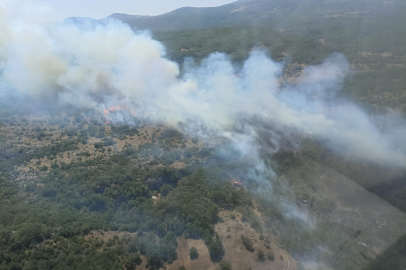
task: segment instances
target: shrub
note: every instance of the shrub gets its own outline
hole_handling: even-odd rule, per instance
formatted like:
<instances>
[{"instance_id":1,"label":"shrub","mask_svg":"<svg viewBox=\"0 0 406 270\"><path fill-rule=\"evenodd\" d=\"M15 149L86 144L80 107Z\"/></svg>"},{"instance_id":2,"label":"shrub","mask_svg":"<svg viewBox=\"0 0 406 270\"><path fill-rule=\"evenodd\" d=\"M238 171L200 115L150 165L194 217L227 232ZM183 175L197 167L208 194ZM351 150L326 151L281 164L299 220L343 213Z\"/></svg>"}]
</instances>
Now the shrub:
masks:
<instances>
[{"instance_id":1,"label":"shrub","mask_svg":"<svg viewBox=\"0 0 406 270\"><path fill-rule=\"evenodd\" d=\"M159 190L162 196L165 197L174 189L171 185L165 184L159 189Z\"/></svg>"},{"instance_id":2,"label":"shrub","mask_svg":"<svg viewBox=\"0 0 406 270\"><path fill-rule=\"evenodd\" d=\"M48 167L44 165L45 166L41 166L40 169L39 167L40 171L47 171L48 169Z\"/></svg>"},{"instance_id":3,"label":"shrub","mask_svg":"<svg viewBox=\"0 0 406 270\"><path fill-rule=\"evenodd\" d=\"M280 150L274 154L272 158L278 165L277 169L279 173L284 173L291 169L292 168L297 167L300 163L299 159L298 159L292 151Z\"/></svg>"},{"instance_id":4,"label":"shrub","mask_svg":"<svg viewBox=\"0 0 406 270\"><path fill-rule=\"evenodd\" d=\"M220 269L223 270L231 270L232 268L231 264L229 262L225 261L221 261L220 264Z\"/></svg>"},{"instance_id":5,"label":"shrub","mask_svg":"<svg viewBox=\"0 0 406 270\"><path fill-rule=\"evenodd\" d=\"M104 145L104 143L102 142L97 142L99 143L95 143L94 146L96 149L102 148Z\"/></svg>"},{"instance_id":6,"label":"shrub","mask_svg":"<svg viewBox=\"0 0 406 270\"><path fill-rule=\"evenodd\" d=\"M248 251L253 252L254 250L252 240L248 237L243 236L245 235L241 235L242 240L242 244L245 246Z\"/></svg>"},{"instance_id":7,"label":"shrub","mask_svg":"<svg viewBox=\"0 0 406 270\"><path fill-rule=\"evenodd\" d=\"M240 219L244 222L249 222L252 228L257 229L255 230L261 231L261 221L259 217L255 213L253 208L246 205L238 207L238 211L241 212L242 216L242 219Z\"/></svg>"},{"instance_id":8,"label":"shrub","mask_svg":"<svg viewBox=\"0 0 406 270\"><path fill-rule=\"evenodd\" d=\"M154 252L151 252L151 253L147 255L147 267L150 269L158 269L162 267L163 265L163 263L158 253Z\"/></svg>"},{"instance_id":9,"label":"shrub","mask_svg":"<svg viewBox=\"0 0 406 270\"><path fill-rule=\"evenodd\" d=\"M50 187L45 187L42 193L42 195L47 198L53 197L56 197L58 193L58 190L54 188Z\"/></svg>"},{"instance_id":10,"label":"shrub","mask_svg":"<svg viewBox=\"0 0 406 270\"><path fill-rule=\"evenodd\" d=\"M210 256L213 262L220 261L222 258L224 254L224 248L221 240L217 235L210 243L208 247L209 249Z\"/></svg>"},{"instance_id":11,"label":"shrub","mask_svg":"<svg viewBox=\"0 0 406 270\"><path fill-rule=\"evenodd\" d=\"M104 144L106 146L111 146L117 143L111 138L103 138Z\"/></svg>"},{"instance_id":12,"label":"shrub","mask_svg":"<svg viewBox=\"0 0 406 270\"><path fill-rule=\"evenodd\" d=\"M138 247L137 249L138 244L136 240L137 239L132 239L134 240L131 240L128 246L128 252L133 253L138 252Z\"/></svg>"},{"instance_id":13,"label":"shrub","mask_svg":"<svg viewBox=\"0 0 406 270\"><path fill-rule=\"evenodd\" d=\"M198 258L198 252L196 248L195 247L191 247L189 251L190 259L193 260Z\"/></svg>"},{"instance_id":14,"label":"shrub","mask_svg":"<svg viewBox=\"0 0 406 270\"><path fill-rule=\"evenodd\" d=\"M140 265L142 262L142 260L139 253L133 253L135 254L131 254L125 263L125 268L128 270L135 270L139 264Z\"/></svg>"},{"instance_id":15,"label":"shrub","mask_svg":"<svg viewBox=\"0 0 406 270\"><path fill-rule=\"evenodd\" d=\"M258 254L258 260L262 262L265 261L265 256L263 251L262 250L258 250L257 256Z\"/></svg>"}]
</instances>

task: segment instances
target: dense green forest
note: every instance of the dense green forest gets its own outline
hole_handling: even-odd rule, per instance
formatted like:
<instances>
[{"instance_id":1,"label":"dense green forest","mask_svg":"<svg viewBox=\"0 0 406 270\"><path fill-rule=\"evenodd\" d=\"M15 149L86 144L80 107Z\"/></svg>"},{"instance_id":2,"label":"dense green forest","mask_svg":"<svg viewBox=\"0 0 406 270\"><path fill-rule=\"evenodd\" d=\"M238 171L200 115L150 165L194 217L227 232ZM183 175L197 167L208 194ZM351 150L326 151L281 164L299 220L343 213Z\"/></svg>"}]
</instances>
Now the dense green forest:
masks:
<instances>
[{"instance_id":1,"label":"dense green forest","mask_svg":"<svg viewBox=\"0 0 406 270\"><path fill-rule=\"evenodd\" d=\"M295 38L274 30L263 28L254 28L228 27L226 28L218 28L199 30L171 31L172 32L157 32L153 34L154 38L162 42L168 50L168 57L181 64L186 57L192 57L198 62L213 52L217 51L229 54L234 62L238 63L248 58L249 52L254 48L265 48L269 50L272 58L277 61L283 59L290 54L292 62L315 64L327 57L334 51L328 47L323 45L319 42L308 39Z\"/></svg>"},{"instance_id":2,"label":"dense green forest","mask_svg":"<svg viewBox=\"0 0 406 270\"><path fill-rule=\"evenodd\" d=\"M176 259L177 237L183 235L187 238L204 239L213 261L220 262L224 252L222 242L214 231L214 224L219 221L218 212L227 207L252 206L251 197L245 189L238 190L225 180L219 166L210 165L219 162L215 148L197 144L197 140L193 139L195 146L187 147L183 135L173 130L166 130L152 134L153 139L134 147L128 143L121 152L116 150L113 138L123 139L127 136L146 137L141 128L122 126L112 126L107 138L104 126L91 124L76 114L72 119L73 127L68 117L53 118L37 122L34 127L27 127L26 117L4 117L2 127L14 130L18 135L16 140L3 134L1 148L1 212L1 269L98 269L102 264L104 269L134 269L141 263L140 254L145 255L150 269L156 269ZM120 237L116 235L108 241L88 235L101 234L108 231L133 233L132 237ZM101 156L91 157L97 154L81 150L93 136L102 138L100 143L94 143L92 147ZM25 177L18 177L17 167L26 165L34 160L36 169L31 167ZM32 135L32 141L49 142L49 146L37 147L21 140ZM74 152L76 159L69 163L61 162L61 156L67 152ZM177 160L189 165L181 169L170 167ZM51 139L51 133L62 131L57 139ZM157 204L151 197L159 193L161 198ZM50 161L50 167L40 163L43 159Z\"/></svg>"},{"instance_id":3,"label":"dense green forest","mask_svg":"<svg viewBox=\"0 0 406 270\"><path fill-rule=\"evenodd\" d=\"M318 40L291 36L281 32L264 28L227 27L210 29L156 32L152 36L163 43L167 49L168 57L182 65L185 59L191 57L198 63L212 52L223 52L229 54L234 63L238 66L246 59L253 48L266 49L274 61L288 62L283 77L287 78L298 76L305 65L312 65L317 64L335 52L340 52L345 55L353 69L352 76L348 78L342 91L342 97L349 98L374 113L385 113L387 108L395 109L404 114L406 113L406 98L405 94L406 76L406 48L397 45L395 50L384 49L389 47L381 40L389 40L383 34L362 38L352 37L348 42L340 43L345 38L337 36L337 42L322 43ZM394 40L392 44L404 44L403 40ZM405 35L391 33L390 35L401 38ZM375 44L373 48L366 48ZM385 56L385 52L391 53Z\"/></svg>"},{"instance_id":4,"label":"dense green forest","mask_svg":"<svg viewBox=\"0 0 406 270\"><path fill-rule=\"evenodd\" d=\"M349 79L343 90L344 95L351 98L372 112L381 113L390 108L405 113L406 42L404 33L406 29L406 7L404 1L364 1L312 0L300 1L251 0L247 1L237 1L223 6L211 8L184 8L158 16L148 17L140 17L123 14L114 14L110 17L123 21L135 29L144 29L151 30L155 38L163 42L167 48L169 58L182 64L185 57L194 57L198 62L212 52L216 51L228 53L235 62L240 62L247 57L249 51L255 46L268 49L273 59L308 65L316 63L333 52L340 52L346 56L354 70L353 77ZM301 69L296 67L295 73Z\"/></svg>"},{"instance_id":5,"label":"dense green forest","mask_svg":"<svg viewBox=\"0 0 406 270\"><path fill-rule=\"evenodd\" d=\"M241 234L234 240L245 246L248 254L254 252L260 262L275 260L271 247L272 239L282 248L299 257L315 250L321 245L337 248L339 240L357 233L357 229L338 224L330 214L338 206L322 194L315 195L321 184L314 177L325 174L313 162L333 168L379 195L400 209L406 209L405 198L391 187L379 188L368 186L371 180L405 176L390 172L383 172L373 165L351 162L330 152L316 141L304 140L298 153L284 148L271 156L265 151L262 156L276 174L252 173L252 165L223 139L207 142L188 137L177 131L138 118L136 126L117 125L108 126L87 117L85 113L68 111L48 117L41 116L33 119L26 114L10 114L11 107L2 117L0 199L0 213L1 269L118 269L136 269L144 260L149 270L169 266L178 259L178 237L203 240L209 252L211 261L217 263L222 261L225 253L224 240L214 227L225 222L219 213L225 210L231 212L227 219L235 220L238 215L241 224L247 224L260 235L258 241L263 244L263 250L257 247L252 236ZM313 221L291 218L289 214L297 205L310 200L312 209L309 216L317 219L317 228L310 229ZM330 253L320 259L337 269L357 269L351 263ZM234 178L242 181L244 188L233 187ZM379 257L378 264L395 254L389 250L387 256ZM351 217L352 223L369 224L357 217ZM372 270L380 265L371 264ZM227 265L227 261L218 266Z\"/></svg>"}]
</instances>

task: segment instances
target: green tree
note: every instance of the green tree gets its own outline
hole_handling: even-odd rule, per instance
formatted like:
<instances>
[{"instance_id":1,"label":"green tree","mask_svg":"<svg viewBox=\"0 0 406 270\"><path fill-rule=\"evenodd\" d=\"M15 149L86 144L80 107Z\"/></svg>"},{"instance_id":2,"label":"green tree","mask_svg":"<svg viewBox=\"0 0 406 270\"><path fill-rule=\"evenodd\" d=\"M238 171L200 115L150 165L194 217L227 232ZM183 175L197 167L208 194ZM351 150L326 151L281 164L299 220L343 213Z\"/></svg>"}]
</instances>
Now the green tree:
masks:
<instances>
[{"instance_id":1,"label":"green tree","mask_svg":"<svg viewBox=\"0 0 406 270\"><path fill-rule=\"evenodd\" d=\"M251 239L250 238L243 235L241 235L242 243L245 246L248 251L253 252L254 250L253 244Z\"/></svg>"},{"instance_id":2,"label":"green tree","mask_svg":"<svg viewBox=\"0 0 406 270\"><path fill-rule=\"evenodd\" d=\"M171 185L165 184L159 189L159 190L162 196L165 197L174 189Z\"/></svg>"},{"instance_id":3,"label":"green tree","mask_svg":"<svg viewBox=\"0 0 406 270\"><path fill-rule=\"evenodd\" d=\"M263 251L262 250L258 250L257 254L258 256L258 260L261 262L265 261L265 256Z\"/></svg>"},{"instance_id":4,"label":"green tree","mask_svg":"<svg viewBox=\"0 0 406 270\"><path fill-rule=\"evenodd\" d=\"M142 260L139 253L132 253L127 259L125 263L125 268L128 270L135 270L139 264L140 265L142 262Z\"/></svg>"},{"instance_id":5,"label":"green tree","mask_svg":"<svg viewBox=\"0 0 406 270\"><path fill-rule=\"evenodd\" d=\"M191 247L189 251L190 259L193 260L198 258L198 252L196 248L195 247Z\"/></svg>"},{"instance_id":6,"label":"green tree","mask_svg":"<svg viewBox=\"0 0 406 270\"><path fill-rule=\"evenodd\" d=\"M223 261L220 262L220 269L223 270L231 270L232 268L231 264L228 262L223 260Z\"/></svg>"},{"instance_id":7,"label":"green tree","mask_svg":"<svg viewBox=\"0 0 406 270\"><path fill-rule=\"evenodd\" d=\"M133 253L138 252L138 244L136 240L137 239L133 239L129 242L128 247L128 252Z\"/></svg>"},{"instance_id":8,"label":"green tree","mask_svg":"<svg viewBox=\"0 0 406 270\"><path fill-rule=\"evenodd\" d=\"M152 270L157 270L164 265L161 259L159 254L156 252L152 252L148 255L147 256L147 266Z\"/></svg>"},{"instance_id":9,"label":"green tree","mask_svg":"<svg viewBox=\"0 0 406 270\"><path fill-rule=\"evenodd\" d=\"M172 263L173 261L177 259L177 254L176 250L178 246L178 242L177 241L176 236L172 231L168 231L170 232L167 232L161 244L160 251L161 249L161 256L163 260L169 262L167 263Z\"/></svg>"},{"instance_id":10,"label":"green tree","mask_svg":"<svg viewBox=\"0 0 406 270\"><path fill-rule=\"evenodd\" d=\"M43 239L49 235L49 234L45 226L39 223L35 223L31 224L27 223L16 232L11 239L11 242L14 248L19 249L23 248L27 248L32 244L38 243L43 241Z\"/></svg>"},{"instance_id":11,"label":"green tree","mask_svg":"<svg viewBox=\"0 0 406 270\"><path fill-rule=\"evenodd\" d=\"M208 246L211 259L213 262L217 262L221 260L224 255L224 248L221 239L217 236L210 242L209 246Z\"/></svg>"},{"instance_id":12,"label":"green tree","mask_svg":"<svg viewBox=\"0 0 406 270\"><path fill-rule=\"evenodd\" d=\"M274 261L275 260L274 253L275 252L270 252L272 253L269 253L267 257L269 259L267 260Z\"/></svg>"}]
</instances>

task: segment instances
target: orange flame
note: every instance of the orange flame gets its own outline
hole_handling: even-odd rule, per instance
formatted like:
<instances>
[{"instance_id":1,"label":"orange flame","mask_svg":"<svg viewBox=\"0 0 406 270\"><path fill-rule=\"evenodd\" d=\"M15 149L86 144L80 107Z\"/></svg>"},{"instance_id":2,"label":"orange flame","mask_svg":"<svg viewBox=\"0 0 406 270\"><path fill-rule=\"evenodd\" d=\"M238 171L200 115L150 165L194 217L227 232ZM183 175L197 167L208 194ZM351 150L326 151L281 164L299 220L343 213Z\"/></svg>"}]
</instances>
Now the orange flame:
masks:
<instances>
[{"instance_id":1,"label":"orange flame","mask_svg":"<svg viewBox=\"0 0 406 270\"><path fill-rule=\"evenodd\" d=\"M113 106L107 109L103 109L103 113L106 118L107 121L109 117L108 116L109 114L114 112L123 110L123 108L128 109L132 115L136 115L135 114L134 110L130 110L130 109L131 108L127 105L122 106L118 105L119 106ZM111 124L110 122L106 121L105 123L106 125Z\"/></svg>"},{"instance_id":2,"label":"orange flame","mask_svg":"<svg viewBox=\"0 0 406 270\"><path fill-rule=\"evenodd\" d=\"M104 116L105 115L106 115L110 113L111 112L120 111L122 109L121 106L113 106L108 109L103 109ZM126 107L128 107L127 105Z\"/></svg>"},{"instance_id":3,"label":"orange flame","mask_svg":"<svg viewBox=\"0 0 406 270\"><path fill-rule=\"evenodd\" d=\"M114 106L110 108L109 109L110 112L120 111L121 110L121 106L118 106L114 107Z\"/></svg>"}]
</instances>

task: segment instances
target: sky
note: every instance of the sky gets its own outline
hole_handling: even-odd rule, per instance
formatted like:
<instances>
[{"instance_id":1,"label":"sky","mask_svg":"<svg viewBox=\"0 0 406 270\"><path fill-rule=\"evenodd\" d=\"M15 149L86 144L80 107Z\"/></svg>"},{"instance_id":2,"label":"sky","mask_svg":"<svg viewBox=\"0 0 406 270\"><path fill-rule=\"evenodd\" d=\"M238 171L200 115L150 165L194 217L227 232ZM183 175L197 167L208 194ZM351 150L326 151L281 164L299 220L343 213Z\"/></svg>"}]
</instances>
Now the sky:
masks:
<instances>
[{"instance_id":1,"label":"sky","mask_svg":"<svg viewBox=\"0 0 406 270\"><path fill-rule=\"evenodd\" d=\"M106 17L114 13L125 13L133 15L157 15L165 13L181 7L189 6L194 7L203 7L218 6L237 1L235 0L146 0L148 1L142 0L41 0L45 3L53 8L57 20L62 20L68 17L72 17L76 16L83 17L89 17L99 19Z\"/></svg>"}]
</instances>

